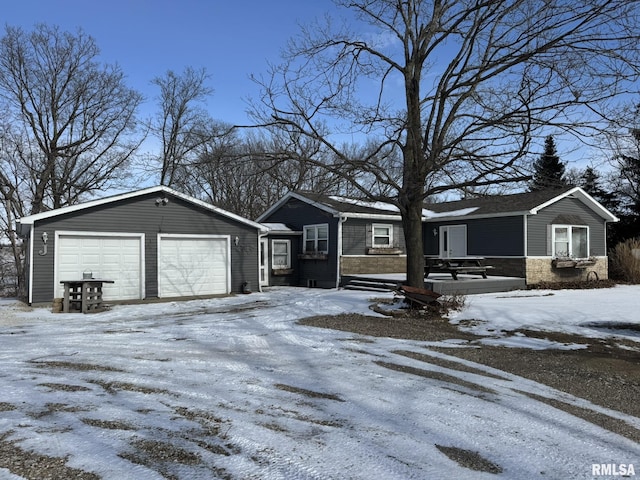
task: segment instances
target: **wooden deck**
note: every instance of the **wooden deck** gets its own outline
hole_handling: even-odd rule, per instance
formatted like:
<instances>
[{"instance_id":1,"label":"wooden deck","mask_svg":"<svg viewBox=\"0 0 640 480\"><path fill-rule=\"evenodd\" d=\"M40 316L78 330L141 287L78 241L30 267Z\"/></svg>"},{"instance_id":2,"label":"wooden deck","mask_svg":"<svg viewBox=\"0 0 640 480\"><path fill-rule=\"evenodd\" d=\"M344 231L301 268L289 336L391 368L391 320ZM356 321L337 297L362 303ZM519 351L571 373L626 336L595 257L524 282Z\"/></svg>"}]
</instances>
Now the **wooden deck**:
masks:
<instances>
[{"instance_id":1,"label":"wooden deck","mask_svg":"<svg viewBox=\"0 0 640 480\"><path fill-rule=\"evenodd\" d=\"M465 295L485 293L504 292L508 291L526 289L526 282L524 278L495 276L489 276L485 279L477 275L458 274L455 281L449 273L432 273L425 280L425 288L444 295L461 294ZM378 291L391 290L395 287L403 284L406 280L406 274L365 274L359 275L352 275L342 276L341 285L345 288L349 288L349 284L354 286L350 287L365 290Z\"/></svg>"}]
</instances>

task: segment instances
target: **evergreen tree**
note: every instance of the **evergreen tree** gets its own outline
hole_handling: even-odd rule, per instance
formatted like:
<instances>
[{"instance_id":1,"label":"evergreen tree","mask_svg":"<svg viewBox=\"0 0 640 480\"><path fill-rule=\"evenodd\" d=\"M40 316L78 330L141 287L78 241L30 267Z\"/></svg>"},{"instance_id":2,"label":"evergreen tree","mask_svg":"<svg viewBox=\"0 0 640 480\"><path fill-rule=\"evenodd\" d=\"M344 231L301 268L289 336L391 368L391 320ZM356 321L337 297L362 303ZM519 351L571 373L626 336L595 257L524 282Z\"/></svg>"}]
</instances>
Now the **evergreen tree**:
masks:
<instances>
[{"instance_id":1,"label":"evergreen tree","mask_svg":"<svg viewBox=\"0 0 640 480\"><path fill-rule=\"evenodd\" d=\"M530 191L536 191L551 188L560 188L568 186L564 177L565 171L565 165L561 162L557 152L555 143L552 136L550 135L545 138L545 145L544 152L540 155L539 159L534 162L534 172L532 180L529 187Z\"/></svg>"},{"instance_id":2,"label":"evergreen tree","mask_svg":"<svg viewBox=\"0 0 640 480\"><path fill-rule=\"evenodd\" d=\"M620 198L620 214L618 215L621 221L616 226L619 236L620 241L636 237L640 237L640 129L634 129L631 131L632 141L632 145L627 151L620 154L617 159L617 173L619 176L618 194Z\"/></svg>"},{"instance_id":3,"label":"evergreen tree","mask_svg":"<svg viewBox=\"0 0 640 480\"><path fill-rule=\"evenodd\" d=\"M601 187L600 177L597 171L591 167L587 167L580 177L579 184L585 191L608 210L617 215L619 212L620 202L615 193L616 192L608 191Z\"/></svg>"}]
</instances>

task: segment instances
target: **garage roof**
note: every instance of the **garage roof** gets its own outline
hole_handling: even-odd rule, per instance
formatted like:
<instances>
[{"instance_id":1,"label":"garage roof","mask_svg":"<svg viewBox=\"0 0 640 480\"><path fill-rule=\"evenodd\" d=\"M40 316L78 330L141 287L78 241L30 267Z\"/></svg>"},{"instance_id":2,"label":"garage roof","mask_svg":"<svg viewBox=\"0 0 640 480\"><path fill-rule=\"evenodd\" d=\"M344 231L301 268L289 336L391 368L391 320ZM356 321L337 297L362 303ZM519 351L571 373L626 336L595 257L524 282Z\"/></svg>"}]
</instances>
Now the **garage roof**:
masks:
<instances>
[{"instance_id":1,"label":"garage roof","mask_svg":"<svg viewBox=\"0 0 640 480\"><path fill-rule=\"evenodd\" d=\"M137 197L149 194L168 194L179 198L225 217L229 218L241 223L248 225L266 233L267 229L262 225L193 197L177 191L165 186L157 186L102 198L83 203L56 209L24 217L18 219L18 223L22 225L32 225L37 221L82 210L123 200Z\"/></svg>"}]
</instances>

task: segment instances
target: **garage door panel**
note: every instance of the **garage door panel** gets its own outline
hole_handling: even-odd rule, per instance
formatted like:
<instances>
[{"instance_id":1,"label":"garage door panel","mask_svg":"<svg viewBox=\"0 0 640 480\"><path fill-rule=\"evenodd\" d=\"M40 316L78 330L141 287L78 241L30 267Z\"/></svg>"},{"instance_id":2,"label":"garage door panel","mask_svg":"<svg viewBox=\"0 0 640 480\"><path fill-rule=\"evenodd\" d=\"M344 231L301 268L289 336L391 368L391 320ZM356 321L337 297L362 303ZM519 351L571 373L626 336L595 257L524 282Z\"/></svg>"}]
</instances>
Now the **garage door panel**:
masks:
<instances>
[{"instance_id":1,"label":"garage door panel","mask_svg":"<svg viewBox=\"0 0 640 480\"><path fill-rule=\"evenodd\" d=\"M166 237L160 239L159 274L159 295L163 297L207 295L228 293L228 238L183 238Z\"/></svg>"},{"instance_id":2,"label":"garage door panel","mask_svg":"<svg viewBox=\"0 0 640 480\"><path fill-rule=\"evenodd\" d=\"M95 278L114 280L114 284L104 284L103 289L103 295L106 300L125 300L142 298L141 245L141 236L105 236L101 235L61 234L58 239L57 252L57 280L80 279L85 272L91 272ZM61 285L56 285L56 295L61 297L63 291Z\"/></svg>"}]
</instances>

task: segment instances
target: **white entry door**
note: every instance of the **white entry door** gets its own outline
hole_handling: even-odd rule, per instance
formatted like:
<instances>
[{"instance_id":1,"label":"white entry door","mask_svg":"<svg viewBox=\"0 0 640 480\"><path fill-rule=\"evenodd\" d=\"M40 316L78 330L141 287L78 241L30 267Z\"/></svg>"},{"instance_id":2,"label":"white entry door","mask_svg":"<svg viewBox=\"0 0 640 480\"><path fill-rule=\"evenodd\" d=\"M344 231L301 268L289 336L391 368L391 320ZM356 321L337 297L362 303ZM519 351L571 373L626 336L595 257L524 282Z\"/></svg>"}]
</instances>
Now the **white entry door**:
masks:
<instances>
[{"instance_id":1,"label":"white entry door","mask_svg":"<svg viewBox=\"0 0 640 480\"><path fill-rule=\"evenodd\" d=\"M230 255L229 236L185 235L166 235L160 234L158 244L158 296L162 298L219 294L225 294L230 292Z\"/></svg>"},{"instance_id":2,"label":"white entry door","mask_svg":"<svg viewBox=\"0 0 640 480\"><path fill-rule=\"evenodd\" d=\"M440 258L457 258L467 256L467 242L466 225L449 225L449 226L440 226Z\"/></svg>"}]
</instances>

